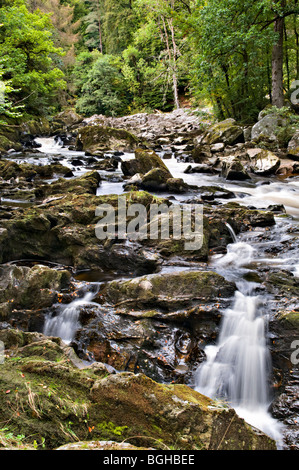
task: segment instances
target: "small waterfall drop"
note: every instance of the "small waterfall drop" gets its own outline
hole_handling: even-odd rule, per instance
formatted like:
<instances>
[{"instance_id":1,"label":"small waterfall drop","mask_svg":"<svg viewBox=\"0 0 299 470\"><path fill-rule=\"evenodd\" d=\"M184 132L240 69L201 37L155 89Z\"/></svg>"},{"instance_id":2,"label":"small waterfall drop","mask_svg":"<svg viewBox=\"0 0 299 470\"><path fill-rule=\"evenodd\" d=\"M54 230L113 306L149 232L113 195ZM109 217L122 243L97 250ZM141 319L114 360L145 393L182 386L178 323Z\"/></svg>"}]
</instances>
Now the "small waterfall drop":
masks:
<instances>
[{"instance_id":1,"label":"small waterfall drop","mask_svg":"<svg viewBox=\"0 0 299 470\"><path fill-rule=\"evenodd\" d=\"M94 303L92 301L95 295L95 292L86 292L84 296L71 302L69 305L59 306L59 310L57 314L51 313L45 320L44 328L43 333L47 336L51 336L60 337L66 344L70 344L74 337L80 325L79 321L80 311L83 306Z\"/></svg>"},{"instance_id":2,"label":"small waterfall drop","mask_svg":"<svg viewBox=\"0 0 299 470\"><path fill-rule=\"evenodd\" d=\"M233 306L224 312L218 341L216 345L209 345L205 348L206 360L200 365L195 374L195 390L213 399L219 399L225 401L236 410L237 414L253 426L264 432L277 441L278 447L281 439L280 425L272 417L268 411L271 401L268 381L271 370L271 359L266 340L267 320L263 298L255 294L255 284L239 278ZM255 252L253 248L246 243L238 242L235 236L236 243L228 246L227 254L217 261L217 266L223 273L223 268L239 269L253 261Z\"/></svg>"}]
</instances>

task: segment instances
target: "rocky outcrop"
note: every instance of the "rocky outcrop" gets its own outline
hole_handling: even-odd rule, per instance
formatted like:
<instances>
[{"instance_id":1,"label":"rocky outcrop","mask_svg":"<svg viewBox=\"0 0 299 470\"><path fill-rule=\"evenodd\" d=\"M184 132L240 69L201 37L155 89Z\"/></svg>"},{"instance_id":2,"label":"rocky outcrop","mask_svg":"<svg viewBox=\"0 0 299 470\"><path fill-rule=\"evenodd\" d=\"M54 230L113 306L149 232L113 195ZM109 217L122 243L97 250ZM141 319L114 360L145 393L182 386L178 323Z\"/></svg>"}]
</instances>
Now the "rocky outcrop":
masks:
<instances>
[{"instance_id":1,"label":"rocky outcrop","mask_svg":"<svg viewBox=\"0 0 299 470\"><path fill-rule=\"evenodd\" d=\"M145 310L156 308L161 308L167 311L171 311L193 305L196 302L204 303L209 300L217 300L219 297L224 298L231 297L235 290L234 284L228 282L221 276L210 271L206 272L201 271L187 272L189 271L175 274L160 274L138 278L134 280L122 282L114 282L108 283L105 289L101 294L107 302L117 306L121 305L126 306L131 309L136 307Z\"/></svg>"},{"instance_id":2,"label":"rocky outcrop","mask_svg":"<svg viewBox=\"0 0 299 470\"><path fill-rule=\"evenodd\" d=\"M297 131L289 142L287 150L288 156L290 158L294 160L299 161L299 131Z\"/></svg>"},{"instance_id":3,"label":"rocky outcrop","mask_svg":"<svg viewBox=\"0 0 299 470\"><path fill-rule=\"evenodd\" d=\"M91 155L102 155L103 151L111 150L112 149L122 151L133 151L139 144L139 139L134 135L126 130L97 126L87 126L79 129L77 137L76 146L77 150L83 150Z\"/></svg>"},{"instance_id":4,"label":"rocky outcrop","mask_svg":"<svg viewBox=\"0 0 299 470\"><path fill-rule=\"evenodd\" d=\"M279 168L281 164L281 161L279 157L271 151L258 148L248 149L247 154L249 158L249 163L251 170L256 174L262 176L268 176L276 173Z\"/></svg>"},{"instance_id":5,"label":"rocky outcrop","mask_svg":"<svg viewBox=\"0 0 299 470\"><path fill-rule=\"evenodd\" d=\"M131 177L137 174L144 175L151 171L151 170L158 169L162 170L168 178L172 177L166 165L157 154L153 151L149 151L141 149L135 149L135 158L131 160L127 161L123 161L121 164L121 168L123 172L124 176Z\"/></svg>"},{"instance_id":6,"label":"rocky outcrop","mask_svg":"<svg viewBox=\"0 0 299 470\"><path fill-rule=\"evenodd\" d=\"M35 309L49 307L56 301L58 292L69 287L71 275L69 271L61 269L53 269L44 265L36 265L31 267L12 265L2 265L0 268L0 311L1 319L5 320L6 314L11 308L24 309Z\"/></svg>"},{"instance_id":7,"label":"rocky outcrop","mask_svg":"<svg viewBox=\"0 0 299 470\"><path fill-rule=\"evenodd\" d=\"M34 333L26 333L9 329L0 331L0 339L5 345L6 357L1 369L0 420L6 423L5 429L12 433L0 442L3 447L16 447L14 436L23 434L22 446L51 449L59 448L71 442L90 441L107 441L126 442L137 447L154 447L158 449L172 446L174 441L179 450L270 450L276 448L275 444L269 437L253 428L240 419L234 410L222 404L215 402L184 385L159 384L143 374L123 373L113 374L102 364L85 365L57 338L46 338L42 335ZM15 414L10 412L17 405Z\"/></svg>"},{"instance_id":8,"label":"rocky outcrop","mask_svg":"<svg viewBox=\"0 0 299 470\"><path fill-rule=\"evenodd\" d=\"M202 137L196 140L199 144L214 146L215 144L234 145L241 142L244 142L244 136L242 127L238 125L234 119L227 119L227 120L217 123L210 127ZM219 148L213 147L213 151L214 151Z\"/></svg>"}]
</instances>

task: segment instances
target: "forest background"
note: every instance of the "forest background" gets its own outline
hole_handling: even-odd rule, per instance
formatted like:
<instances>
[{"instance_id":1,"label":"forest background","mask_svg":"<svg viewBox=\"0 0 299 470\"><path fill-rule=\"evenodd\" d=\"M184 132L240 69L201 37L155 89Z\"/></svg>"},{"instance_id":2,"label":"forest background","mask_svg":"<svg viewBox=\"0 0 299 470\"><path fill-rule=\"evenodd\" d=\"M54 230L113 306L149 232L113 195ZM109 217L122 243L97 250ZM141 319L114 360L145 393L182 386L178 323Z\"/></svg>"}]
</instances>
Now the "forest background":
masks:
<instances>
[{"instance_id":1,"label":"forest background","mask_svg":"<svg viewBox=\"0 0 299 470\"><path fill-rule=\"evenodd\" d=\"M48 117L68 107L76 108L77 112L86 116L97 114L120 116L142 112L167 111L181 107L204 110L212 108L216 119L234 118L243 123L254 123L259 113L268 103L281 109L287 105L294 81L299 79L299 31L298 18L299 6L296 0L45 0L0 0L0 73L2 97L0 104L0 124L42 115Z\"/></svg>"}]
</instances>

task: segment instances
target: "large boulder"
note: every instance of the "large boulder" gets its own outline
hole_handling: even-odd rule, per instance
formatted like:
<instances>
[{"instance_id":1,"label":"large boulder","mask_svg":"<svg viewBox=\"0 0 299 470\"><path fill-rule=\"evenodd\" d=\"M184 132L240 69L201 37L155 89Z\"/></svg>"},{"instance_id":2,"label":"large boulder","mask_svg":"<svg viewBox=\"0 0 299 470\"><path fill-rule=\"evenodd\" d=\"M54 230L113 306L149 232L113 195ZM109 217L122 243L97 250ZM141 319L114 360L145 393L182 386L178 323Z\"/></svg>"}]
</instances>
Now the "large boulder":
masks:
<instances>
[{"instance_id":1,"label":"large boulder","mask_svg":"<svg viewBox=\"0 0 299 470\"><path fill-rule=\"evenodd\" d=\"M60 125L67 128L74 125L79 124L84 120L83 116L79 115L74 109L70 108L61 112L55 116L54 116L53 120L55 125Z\"/></svg>"},{"instance_id":2,"label":"large boulder","mask_svg":"<svg viewBox=\"0 0 299 470\"><path fill-rule=\"evenodd\" d=\"M213 146L216 144L222 143L226 145L233 145L244 142L244 137L243 128L237 124L234 119L227 119L227 120L217 123L210 127L206 132L201 142L203 144L207 144Z\"/></svg>"},{"instance_id":3,"label":"large boulder","mask_svg":"<svg viewBox=\"0 0 299 470\"><path fill-rule=\"evenodd\" d=\"M278 114L278 113L274 111L270 114L260 113L260 120L252 127L251 136L251 140L256 143L262 142L269 145L270 147L275 146L279 146L286 147L289 141L294 133L294 126L292 117L287 115L283 116Z\"/></svg>"},{"instance_id":4,"label":"large boulder","mask_svg":"<svg viewBox=\"0 0 299 470\"><path fill-rule=\"evenodd\" d=\"M287 151L288 153L288 157L292 159L293 160L299 161L299 130L297 130L295 134L293 136L288 145Z\"/></svg>"},{"instance_id":5,"label":"large boulder","mask_svg":"<svg viewBox=\"0 0 299 470\"><path fill-rule=\"evenodd\" d=\"M232 157L233 158L228 158L222 162L222 176L226 178L224 179L231 180L245 180L250 179L250 177L248 173L241 162L241 161L236 158Z\"/></svg>"},{"instance_id":6,"label":"large boulder","mask_svg":"<svg viewBox=\"0 0 299 470\"><path fill-rule=\"evenodd\" d=\"M257 148L253 149L248 149L247 154L249 158L249 164L251 169L255 174L263 176L267 176L276 173L280 166L281 162L280 158L272 152L268 150Z\"/></svg>"},{"instance_id":7,"label":"large boulder","mask_svg":"<svg viewBox=\"0 0 299 470\"><path fill-rule=\"evenodd\" d=\"M13 308L36 309L52 306L57 297L57 293L69 286L71 277L70 272L64 269L53 269L42 264L38 264L30 268L25 266L7 265L0 266L0 312L1 316L9 311L9 307Z\"/></svg>"},{"instance_id":8,"label":"large boulder","mask_svg":"<svg viewBox=\"0 0 299 470\"><path fill-rule=\"evenodd\" d=\"M135 158L131 160L122 162L121 167L124 175L130 177L134 176L135 174L139 174L144 175L154 169L161 169L168 178L172 177L167 167L160 157L153 151L144 150L139 148L135 150Z\"/></svg>"},{"instance_id":9,"label":"large boulder","mask_svg":"<svg viewBox=\"0 0 299 470\"><path fill-rule=\"evenodd\" d=\"M77 138L76 145L77 150L83 150L87 152L91 155L102 155L102 152L107 150L132 151L138 146L139 140L136 136L124 129L118 129L100 126L94 125L96 126L89 126L80 128Z\"/></svg>"},{"instance_id":10,"label":"large boulder","mask_svg":"<svg viewBox=\"0 0 299 470\"><path fill-rule=\"evenodd\" d=\"M213 299L223 298L232 296L235 290L235 285L227 281L221 276L213 272L198 271L190 272L189 271L171 274L156 274L128 281L115 281L108 283L102 294L108 303L125 305L130 308L134 307L151 308L156 307L165 309L169 311L175 309L192 305L195 301L204 302Z\"/></svg>"},{"instance_id":11,"label":"large boulder","mask_svg":"<svg viewBox=\"0 0 299 470\"><path fill-rule=\"evenodd\" d=\"M204 396L185 385L173 384L159 384L145 375L126 372L116 374L103 364L95 363L90 366L76 358L74 352L57 338L47 338L42 335L12 330L1 330L0 339L5 345L6 357L1 369L0 420L5 423L6 440L1 438L1 446L7 448L16 447L17 443L13 436L25 435L27 448L55 449L75 441L115 441L119 443L126 442L139 447L169 448L175 442L176 448L182 450L273 450L277 447L272 439L249 425L231 408ZM19 441L19 448L25 448Z\"/></svg>"}]
</instances>

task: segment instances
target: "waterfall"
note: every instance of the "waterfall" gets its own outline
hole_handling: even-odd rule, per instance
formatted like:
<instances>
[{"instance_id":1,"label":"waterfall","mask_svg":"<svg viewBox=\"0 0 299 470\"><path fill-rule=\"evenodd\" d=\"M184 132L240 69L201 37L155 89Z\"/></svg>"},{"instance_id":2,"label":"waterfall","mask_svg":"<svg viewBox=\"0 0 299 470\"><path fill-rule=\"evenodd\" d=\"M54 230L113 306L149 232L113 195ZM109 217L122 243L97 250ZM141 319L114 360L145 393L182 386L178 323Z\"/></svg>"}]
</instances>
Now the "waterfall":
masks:
<instances>
[{"instance_id":1,"label":"waterfall","mask_svg":"<svg viewBox=\"0 0 299 470\"><path fill-rule=\"evenodd\" d=\"M86 292L83 298L76 299L68 305L60 305L59 308L58 313L51 313L45 320L44 328L43 333L47 336L51 336L60 337L68 345L74 338L76 332L80 326L79 319L80 311L82 307L86 305L91 304L95 294L94 292Z\"/></svg>"},{"instance_id":2,"label":"waterfall","mask_svg":"<svg viewBox=\"0 0 299 470\"><path fill-rule=\"evenodd\" d=\"M200 365L195 374L195 389L210 398L223 400L235 409L237 413L249 423L267 434L278 442L281 438L280 426L271 416L268 411L270 403L270 397L268 381L271 370L271 359L266 340L267 320L263 299L254 292L256 284L239 279L233 305L224 312L219 337L216 345L209 345L205 348L206 358L205 362ZM254 251L251 246L245 243L237 242L228 246L227 254L217 261L218 267L238 269L252 261L254 256Z\"/></svg>"},{"instance_id":3,"label":"waterfall","mask_svg":"<svg viewBox=\"0 0 299 470\"><path fill-rule=\"evenodd\" d=\"M235 244L237 241L237 237L233 229L229 223L225 222L225 224L229 231L234 242Z\"/></svg>"}]
</instances>

